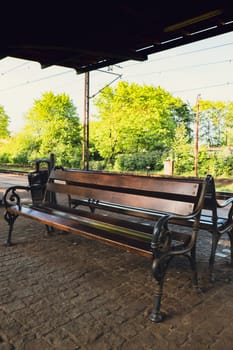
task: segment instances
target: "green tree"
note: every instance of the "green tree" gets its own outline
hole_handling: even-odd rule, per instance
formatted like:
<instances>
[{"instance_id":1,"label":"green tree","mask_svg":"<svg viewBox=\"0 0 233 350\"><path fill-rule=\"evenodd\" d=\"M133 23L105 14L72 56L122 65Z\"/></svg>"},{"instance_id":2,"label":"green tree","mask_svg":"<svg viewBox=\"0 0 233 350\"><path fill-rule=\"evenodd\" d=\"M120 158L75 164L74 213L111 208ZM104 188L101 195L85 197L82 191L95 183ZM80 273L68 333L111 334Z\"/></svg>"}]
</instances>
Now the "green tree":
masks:
<instances>
[{"instance_id":1,"label":"green tree","mask_svg":"<svg viewBox=\"0 0 233 350\"><path fill-rule=\"evenodd\" d=\"M185 104L179 99L174 97L169 93L159 87L149 86L145 85L141 86L134 83L121 82L114 88L109 86L105 88L95 100L95 104L98 110L95 123L92 123L92 127L90 131L91 136L96 148L102 157L113 164L118 154L131 154L164 149L171 146L174 135L174 131L176 126L185 116L187 121L190 115L189 111Z\"/></svg>"},{"instance_id":2,"label":"green tree","mask_svg":"<svg viewBox=\"0 0 233 350\"><path fill-rule=\"evenodd\" d=\"M193 172L194 161L193 152L193 145L189 143L189 136L188 138L186 127L184 123L179 125L176 128L175 135L172 148L173 158L175 160L174 165L174 170L175 174L189 174Z\"/></svg>"},{"instance_id":3,"label":"green tree","mask_svg":"<svg viewBox=\"0 0 233 350\"><path fill-rule=\"evenodd\" d=\"M23 165L28 164L28 161L38 157L38 153L37 151L39 147L38 142L30 133L22 132L7 139L5 143L1 146L0 151L0 161L3 163L7 163L18 164Z\"/></svg>"},{"instance_id":4,"label":"green tree","mask_svg":"<svg viewBox=\"0 0 233 350\"><path fill-rule=\"evenodd\" d=\"M233 146L233 102L228 102L225 107L225 118L224 129L225 145L228 146Z\"/></svg>"},{"instance_id":5,"label":"green tree","mask_svg":"<svg viewBox=\"0 0 233 350\"><path fill-rule=\"evenodd\" d=\"M0 138L5 138L9 136L10 134L8 129L9 125L9 118L5 112L3 106L0 105Z\"/></svg>"},{"instance_id":6,"label":"green tree","mask_svg":"<svg viewBox=\"0 0 233 350\"><path fill-rule=\"evenodd\" d=\"M51 91L43 94L41 99L35 100L34 104L25 117L26 119L26 123L21 133L17 137L17 142L19 153L21 152L26 153L28 158L30 152L30 159L38 157L47 157L51 152L56 155L57 163L66 166L75 166L80 165L81 157L81 130L80 121L76 111L76 109L69 97L65 94L54 95ZM14 156L19 158L19 154Z\"/></svg>"},{"instance_id":7,"label":"green tree","mask_svg":"<svg viewBox=\"0 0 233 350\"><path fill-rule=\"evenodd\" d=\"M199 142L209 147L218 146L222 146L226 145L229 141L229 135L233 135L231 131L233 126L233 109L232 104L225 103L221 101L216 101L216 102L205 100L201 100L199 103L200 107L199 130Z\"/></svg>"}]
</instances>

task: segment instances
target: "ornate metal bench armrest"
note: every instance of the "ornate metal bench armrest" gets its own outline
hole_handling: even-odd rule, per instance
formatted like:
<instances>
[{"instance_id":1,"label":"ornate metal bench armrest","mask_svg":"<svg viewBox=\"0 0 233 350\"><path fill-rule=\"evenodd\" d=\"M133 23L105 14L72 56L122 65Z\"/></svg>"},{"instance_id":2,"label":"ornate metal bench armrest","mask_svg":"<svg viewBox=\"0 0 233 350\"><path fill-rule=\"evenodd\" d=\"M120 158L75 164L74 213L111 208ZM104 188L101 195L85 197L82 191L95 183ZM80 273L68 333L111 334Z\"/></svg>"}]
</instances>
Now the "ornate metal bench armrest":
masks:
<instances>
[{"instance_id":1,"label":"ornate metal bench armrest","mask_svg":"<svg viewBox=\"0 0 233 350\"><path fill-rule=\"evenodd\" d=\"M217 201L217 207L220 208L224 208L228 206L229 206L228 216L228 220L231 221L232 221L233 209L233 197L232 197L230 198L229 198L222 203L219 203L219 201Z\"/></svg>"},{"instance_id":2,"label":"ornate metal bench armrest","mask_svg":"<svg viewBox=\"0 0 233 350\"><path fill-rule=\"evenodd\" d=\"M227 199L222 203L221 204L218 200L217 202L217 206L220 208L223 208L229 205L232 205L233 207L233 197Z\"/></svg>"},{"instance_id":3,"label":"ornate metal bench armrest","mask_svg":"<svg viewBox=\"0 0 233 350\"><path fill-rule=\"evenodd\" d=\"M5 206L6 209L11 206L13 205L17 205L20 209L21 205L21 200L20 195L18 191L22 190L26 191L30 191L32 187L33 186L27 186L15 185L17 186L12 186L7 189L4 193L3 196L2 201Z\"/></svg>"},{"instance_id":4,"label":"ornate metal bench armrest","mask_svg":"<svg viewBox=\"0 0 233 350\"><path fill-rule=\"evenodd\" d=\"M195 224L195 219L196 221L196 230L194 231L197 231L200 212L200 210L197 211L189 215L166 215L160 219L156 222L154 228L151 243L151 247L155 257L159 258L163 255L167 253L170 255L175 255L179 253L176 251L172 251L172 249L173 231L169 229L169 223L174 224L174 222L179 220L183 221L187 221L194 220L194 226ZM186 248L190 249L190 247Z\"/></svg>"},{"instance_id":5,"label":"ornate metal bench armrest","mask_svg":"<svg viewBox=\"0 0 233 350\"><path fill-rule=\"evenodd\" d=\"M171 234L168 228L168 221L170 217L170 215L166 215L160 219L156 222L154 227L153 232L151 243L151 248L153 252L154 258L160 258L163 254L163 253L168 251L170 249L171 245L171 239L172 241Z\"/></svg>"}]
</instances>

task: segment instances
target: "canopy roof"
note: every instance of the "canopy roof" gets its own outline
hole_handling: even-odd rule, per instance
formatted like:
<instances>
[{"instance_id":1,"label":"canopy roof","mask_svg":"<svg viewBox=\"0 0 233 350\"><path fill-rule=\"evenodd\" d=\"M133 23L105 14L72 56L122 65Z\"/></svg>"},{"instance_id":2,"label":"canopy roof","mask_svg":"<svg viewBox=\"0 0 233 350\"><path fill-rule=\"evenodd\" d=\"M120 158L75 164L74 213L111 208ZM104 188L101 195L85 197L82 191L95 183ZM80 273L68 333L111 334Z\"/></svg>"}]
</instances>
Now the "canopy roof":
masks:
<instances>
[{"instance_id":1,"label":"canopy roof","mask_svg":"<svg viewBox=\"0 0 233 350\"><path fill-rule=\"evenodd\" d=\"M101 1L80 1L54 2L54 8L48 8L48 1L45 6L40 2L31 1L26 7L20 1L9 5L14 8L1 8L0 37L0 59L9 56L37 61L44 67L56 65L71 67L80 73L119 63L131 59L142 61L147 59L150 54L224 33L228 32L233 30L233 13L230 0L215 1L217 0L159 1L114 0L106 2Z\"/></svg>"}]
</instances>

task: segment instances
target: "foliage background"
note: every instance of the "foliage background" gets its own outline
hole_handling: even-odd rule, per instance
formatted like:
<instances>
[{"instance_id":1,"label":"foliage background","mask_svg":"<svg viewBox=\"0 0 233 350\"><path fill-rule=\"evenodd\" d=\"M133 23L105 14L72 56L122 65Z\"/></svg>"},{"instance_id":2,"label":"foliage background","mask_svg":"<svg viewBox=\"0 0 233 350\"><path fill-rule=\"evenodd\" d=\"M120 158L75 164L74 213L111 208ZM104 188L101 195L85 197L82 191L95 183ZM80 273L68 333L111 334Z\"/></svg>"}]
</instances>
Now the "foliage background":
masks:
<instances>
[{"instance_id":1,"label":"foliage background","mask_svg":"<svg viewBox=\"0 0 233 350\"><path fill-rule=\"evenodd\" d=\"M102 90L95 100L96 115L92 116L90 123L89 169L129 172L163 173L164 161L169 160L174 161L174 175L194 175L195 119L197 111L197 106L192 107L180 99L173 97L170 93L159 87L144 85L132 84L122 81L113 88L109 86ZM40 99L36 100L25 116L25 127L17 135L10 135L8 128L10 117L5 114L4 107L0 105L0 163L27 165L32 159L41 158L48 158L50 153L55 153L57 164L69 167L82 168L82 142L83 132L80 118L72 101L66 94L56 95L52 92L46 92ZM214 102L201 100L198 105L199 119L199 136L198 175L203 176L209 173L218 177L233 177L233 102Z\"/></svg>"}]
</instances>

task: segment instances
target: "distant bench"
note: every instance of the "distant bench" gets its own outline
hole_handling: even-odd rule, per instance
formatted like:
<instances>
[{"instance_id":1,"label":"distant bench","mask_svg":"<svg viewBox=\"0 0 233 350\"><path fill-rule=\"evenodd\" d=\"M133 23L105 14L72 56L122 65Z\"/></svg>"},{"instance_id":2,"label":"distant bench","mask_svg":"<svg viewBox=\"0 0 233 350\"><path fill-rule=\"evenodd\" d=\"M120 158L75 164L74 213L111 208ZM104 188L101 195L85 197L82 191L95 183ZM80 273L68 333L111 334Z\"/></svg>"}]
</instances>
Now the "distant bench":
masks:
<instances>
[{"instance_id":1,"label":"distant bench","mask_svg":"<svg viewBox=\"0 0 233 350\"><path fill-rule=\"evenodd\" d=\"M233 193L225 192L216 192L214 178L212 177L208 184L203 207L202 214L201 213L199 228L205 230L209 231L212 235L212 244L210 257L209 262L209 269L211 278L214 279L213 268L214 270L214 264L217 246L219 241L224 234L228 235L230 242L230 262L233 267Z\"/></svg>"},{"instance_id":2,"label":"distant bench","mask_svg":"<svg viewBox=\"0 0 233 350\"><path fill-rule=\"evenodd\" d=\"M217 230L217 225L210 224L210 217L202 216L200 221L201 211L205 202L210 206L215 203L213 193L209 196L206 202L206 193L207 189L213 190L213 178L208 175L205 179L193 178L178 178L158 176L139 176L124 174L118 174L88 171L55 169L51 171L46 187L43 203L22 204L18 190L26 189L33 192L41 189L37 186L12 186L5 193L3 200L5 204L5 218L10 227L6 245L11 245L11 239L14 222L19 215L46 224L48 232L55 228L77 234L84 237L101 241L107 244L115 246L151 259L152 263L152 273L157 283L154 306L149 318L156 323L164 319L160 310L164 277L172 257L181 256L188 257L191 266L194 286L198 285L195 251L197 235L200 222L203 227L214 232L214 243L212 249L213 255L220 234ZM184 230L177 229L177 225L183 225ZM213 266L214 254L210 260Z\"/></svg>"}]
</instances>

